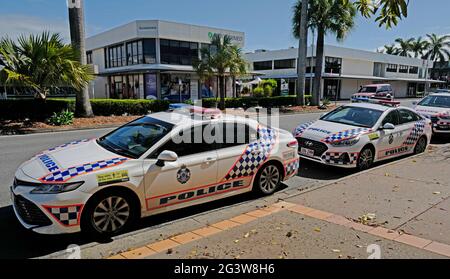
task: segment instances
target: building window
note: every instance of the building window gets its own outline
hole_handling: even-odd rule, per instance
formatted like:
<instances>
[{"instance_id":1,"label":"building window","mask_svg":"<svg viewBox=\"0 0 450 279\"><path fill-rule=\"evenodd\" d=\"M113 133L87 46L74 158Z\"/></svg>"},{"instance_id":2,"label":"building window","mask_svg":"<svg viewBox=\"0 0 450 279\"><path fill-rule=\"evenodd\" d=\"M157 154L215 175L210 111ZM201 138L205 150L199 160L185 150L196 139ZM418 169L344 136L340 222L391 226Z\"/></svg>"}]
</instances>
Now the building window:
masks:
<instances>
[{"instance_id":1,"label":"building window","mask_svg":"<svg viewBox=\"0 0 450 279\"><path fill-rule=\"evenodd\" d=\"M410 67L409 69L409 73L412 74L418 74L419 70L419 68L417 67Z\"/></svg>"},{"instance_id":2,"label":"building window","mask_svg":"<svg viewBox=\"0 0 450 279\"><path fill-rule=\"evenodd\" d=\"M143 75L121 75L117 76L113 76L109 77L110 85L110 97L113 99L139 99L144 97L144 88Z\"/></svg>"},{"instance_id":3,"label":"building window","mask_svg":"<svg viewBox=\"0 0 450 279\"><path fill-rule=\"evenodd\" d=\"M386 70L388 72L397 73L398 69L398 65L396 64L388 64Z\"/></svg>"},{"instance_id":4,"label":"building window","mask_svg":"<svg viewBox=\"0 0 450 279\"><path fill-rule=\"evenodd\" d=\"M131 65L144 64L143 44L143 41L135 41L133 42L127 43L127 65Z\"/></svg>"},{"instance_id":5,"label":"building window","mask_svg":"<svg viewBox=\"0 0 450 279\"><path fill-rule=\"evenodd\" d=\"M315 72L315 61L316 61L315 57L313 58L309 57L311 58L307 58L307 64L306 73L310 73L311 74Z\"/></svg>"},{"instance_id":6,"label":"building window","mask_svg":"<svg viewBox=\"0 0 450 279\"><path fill-rule=\"evenodd\" d=\"M92 51L88 51L86 54L87 62L87 64L93 64Z\"/></svg>"},{"instance_id":7,"label":"building window","mask_svg":"<svg viewBox=\"0 0 450 279\"><path fill-rule=\"evenodd\" d=\"M272 70L272 61L262 61L258 62L254 62L253 65L254 70L258 71L267 70Z\"/></svg>"},{"instance_id":8,"label":"building window","mask_svg":"<svg viewBox=\"0 0 450 279\"><path fill-rule=\"evenodd\" d=\"M296 59L286 59L284 60L275 60L274 63L274 69L295 69L296 67Z\"/></svg>"},{"instance_id":9,"label":"building window","mask_svg":"<svg viewBox=\"0 0 450 279\"><path fill-rule=\"evenodd\" d=\"M404 65L400 65L399 69L399 73L408 73L409 69L409 67Z\"/></svg>"},{"instance_id":10,"label":"building window","mask_svg":"<svg viewBox=\"0 0 450 279\"><path fill-rule=\"evenodd\" d=\"M181 41L168 40L163 39L160 40L161 56L161 64L186 65L193 65L198 58L199 52L198 43Z\"/></svg>"},{"instance_id":11,"label":"building window","mask_svg":"<svg viewBox=\"0 0 450 279\"><path fill-rule=\"evenodd\" d=\"M325 60L325 73L335 74L339 74L341 73L342 63L342 59L340 58L330 57L326 57Z\"/></svg>"},{"instance_id":12,"label":"building window","mask_svg":"<svg viewBox=\"0 0 450 279\"><path fill-rule=\"evenodd\" d=\"M123 45L116 45L118 46L114 46L106 48L105 47L105 52L106 60L105 60L107 69L108 68L121 67L126 65L125 62L125 50Z\"/></svg>"},{"instance_id":13,"label":"building window","mask_svg":"<svg viewBox=\"0 0 450 279\"><path fill-rule=\"evenodd\" d=\"M156 62L156 40L154 39L144 39L143 42L144 64L155 64Z\"/></svg>"}]
</instances>

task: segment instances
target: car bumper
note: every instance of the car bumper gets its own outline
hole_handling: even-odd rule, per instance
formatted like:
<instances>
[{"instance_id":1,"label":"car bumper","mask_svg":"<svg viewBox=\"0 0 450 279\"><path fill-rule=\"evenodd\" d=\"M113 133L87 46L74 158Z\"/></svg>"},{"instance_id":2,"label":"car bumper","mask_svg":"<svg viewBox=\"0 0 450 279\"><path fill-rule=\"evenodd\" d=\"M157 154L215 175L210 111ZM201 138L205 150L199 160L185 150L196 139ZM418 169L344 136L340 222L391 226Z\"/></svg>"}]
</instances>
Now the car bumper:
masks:
<instances>
[{"instance_id":1,"label":"car bumper","mask_svg":"<svg viewBox=\"0 0 450 279\"><path fill-rule=\"evenodd\" d=\"M433 124L433 133L436 134L450 134L450 121L449 123Z\"/></svg>"},{"instance_id":2,"label":"car bumper","mask_svg":"<svg viewBox=\"0 0 450 279\"><path fill-rule=\"evenodd\" d=\"M338 167L341 168L345 168L349 169L358 167L357 166L357 161L359 154L360 153L354 152L326 152L320 157L316 157L318 156L311 157L300 154L300 158L320 163L325 165Z\"/></svg>"},{"instance_id":3,"label":"car bumper","mask_svg":"<svg viewBox=\"0 0 450 279\"><path fill-rule=\"evenodd\" d=\"M24 228L40 234L54 235L61 234L76 233L80 231L81 214L84 206L90 195L76 190L71 192L52 195L36 195L30 194L30 187L10 187L14 212L18 221Z\"/></svg>"}]
</instances>

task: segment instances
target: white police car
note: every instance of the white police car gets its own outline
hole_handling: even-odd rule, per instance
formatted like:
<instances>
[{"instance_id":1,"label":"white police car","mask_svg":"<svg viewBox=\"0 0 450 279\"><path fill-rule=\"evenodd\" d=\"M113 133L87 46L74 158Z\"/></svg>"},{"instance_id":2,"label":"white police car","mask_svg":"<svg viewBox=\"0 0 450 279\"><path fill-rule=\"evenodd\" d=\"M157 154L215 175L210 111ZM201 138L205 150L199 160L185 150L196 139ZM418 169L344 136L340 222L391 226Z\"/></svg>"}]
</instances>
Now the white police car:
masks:
<instances>
[{"instance_id":1,"label":"white police car","mask_svg":"<svg viewBox=\"0 0 450 279\"><path fill-rule=\"evenodd\" d=\"M431 94L423 99L416 105L415 110L420 114L427 118L431 119L433 126L433 134L450 134L450 94L446 93L434 93L436 94Z\"/></svg>"},{"instance_id":2,"label":"white police car","mask_svg":"<svg viewBox=\"0 0 450 279\"><path fill-rule=\"evenodd\" d=\"M42 152L20 166L15 175L14 184L11 188L15 214L24 227L38 233L47 234L73 233L81 230L95 234L108 236L122 232L139 218L157 214L252 191L267 195L273 194L281 182L296 175L299 167L299 161L297 141L289 132L265 126L253 120L226 116L205 117L189 113L163 112L146 116L128 124L99 139L83 140L70 143Z\"/></svg>"},{"instance_id":3,"label":"white police car","mask_svg":"<svg viewBox=\"0 0 450 279\"><path fill-rule=\"evenodd\" d=\"M293 132L299 143L299 154L303 158L329 165L347 168L358 168L362 170L370 168L374 162L380 161L407 154L424 152L431 139L431 121L422 117L409 108L395 107L399 103L385 101L378 104L370 103L351 104L340 107L322 117L317 121L301 125Z\"/></svg>"}]
</instances>

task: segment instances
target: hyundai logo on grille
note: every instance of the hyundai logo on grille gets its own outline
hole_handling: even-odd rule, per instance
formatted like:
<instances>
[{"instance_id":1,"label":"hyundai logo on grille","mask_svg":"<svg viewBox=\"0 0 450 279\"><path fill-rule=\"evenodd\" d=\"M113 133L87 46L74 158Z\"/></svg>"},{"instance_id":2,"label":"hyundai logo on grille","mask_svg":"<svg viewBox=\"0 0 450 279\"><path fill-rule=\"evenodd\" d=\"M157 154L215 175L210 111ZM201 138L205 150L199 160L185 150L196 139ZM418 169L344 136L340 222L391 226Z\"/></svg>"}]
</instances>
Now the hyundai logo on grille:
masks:
<instances>
[{"instance_id":1,"label":"hyundai logo on grille","mask_svg":"<svg viewBox=\"0 0 450 279\"><path fill-rule=\"evenodd\" d=\"M309 147L313 147L314 145L314 143L310 141L306 141L308 142L305 142L305 145Z\"/></svg>"}]
</instances>

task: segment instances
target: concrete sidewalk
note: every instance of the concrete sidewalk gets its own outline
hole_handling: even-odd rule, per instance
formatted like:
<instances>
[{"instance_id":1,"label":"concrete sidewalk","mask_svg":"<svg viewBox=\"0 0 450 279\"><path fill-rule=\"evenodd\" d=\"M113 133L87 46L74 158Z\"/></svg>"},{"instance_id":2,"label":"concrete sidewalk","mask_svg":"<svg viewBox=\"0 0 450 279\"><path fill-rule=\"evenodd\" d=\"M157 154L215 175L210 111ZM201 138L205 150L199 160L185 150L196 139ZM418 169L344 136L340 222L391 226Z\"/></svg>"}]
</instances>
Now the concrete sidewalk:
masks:
<instances>
[{"instance_id":1,"label":"concrete sidewalk","mask_svg":"<svg viewBox=\"0 0 450 279\"><path fill-rule=\"evenodd\" d=\"M283 201L198 229L186 232L122 253L112 257L117 259L154 258L219 258L244 259L248 258L269 259L300 258L328 258L332 259L363 258L450 258L450 219L448 215L450 208L450 178L448 171L450 164L450 146L432 147L426 154L410 158L349 177L338 182L295 196L288 198Z\"/></svg>"}]
</instances>

